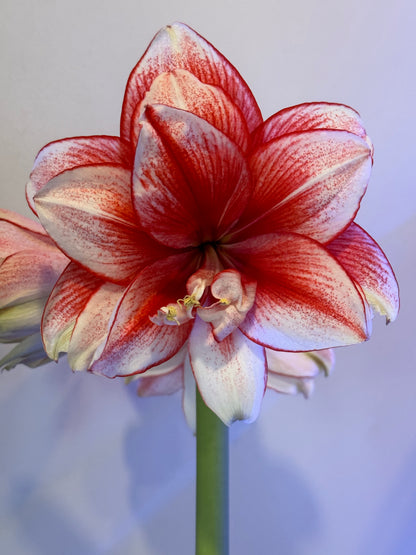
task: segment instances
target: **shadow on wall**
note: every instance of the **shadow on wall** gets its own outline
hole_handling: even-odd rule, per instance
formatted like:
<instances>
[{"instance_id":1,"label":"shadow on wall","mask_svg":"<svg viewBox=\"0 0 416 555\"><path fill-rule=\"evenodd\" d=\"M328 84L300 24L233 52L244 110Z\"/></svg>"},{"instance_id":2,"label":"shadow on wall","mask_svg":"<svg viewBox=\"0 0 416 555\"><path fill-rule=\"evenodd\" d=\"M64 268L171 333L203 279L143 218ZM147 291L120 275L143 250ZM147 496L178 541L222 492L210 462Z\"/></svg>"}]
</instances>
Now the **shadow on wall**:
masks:
<instances>
[{"instance_id":1,"label":"shadow on wall","mask_svg":"<svg viewBox=\"0 0 416 555\"><path fill-rule=\"evenodd\" d=\"M361 555L367 555L372 552L381 555L412 555L416 553L416 535L415 531L416 515L416 439L413 450L402 470L397 476L396 480L386 496L375 518L372 526L363 542L363 546L360 552Z\"/></svg>"}]
</instances>

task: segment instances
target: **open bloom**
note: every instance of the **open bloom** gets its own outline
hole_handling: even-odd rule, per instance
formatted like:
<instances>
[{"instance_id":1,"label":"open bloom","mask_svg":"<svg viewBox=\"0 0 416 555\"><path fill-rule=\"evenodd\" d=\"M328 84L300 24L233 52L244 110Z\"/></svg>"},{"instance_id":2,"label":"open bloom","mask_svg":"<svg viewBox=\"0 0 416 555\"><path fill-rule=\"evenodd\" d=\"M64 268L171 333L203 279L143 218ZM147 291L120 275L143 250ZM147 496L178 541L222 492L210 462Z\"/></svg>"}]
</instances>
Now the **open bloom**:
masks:
<instances>
[{"instance_id":1,"label":"open bloom","mask_svg":"<svg viewBox=\"0 0 416 555\"><path fill-rule=\"evenodd\" d=\"M31 367L35 367L50 361L44 350L40 333L41 318L46 301L57 279L70 260L55 246L40 224L12 212L1 209L0 214L0 343L18 343L11 351L0 360L0 368L10 369L20 363Z\"/></svg>"},{"instance_id":2,"label":"open bloom","mask_svg":"<svg viewBox=\"0 0 416 555\"><path fill-rule=\"evenodd\" d=\"M226 424L238 419L254 420L257 416L275 354L279 351L312 351L364 341L370 335L371 306L393 321L398 311L398 290L392 270L380 248L353 220L366 189L372 163L372 146L357 112L345 106L325 103L304 104L283 110L264 122L251 92L234 67L210 44L183 24L174 24L159 31L128 80L121 116L121 137L97 136L66 139L45 145L36 159L27 190L28 201L51 237L72 261L57 282L44 311L42 329L46 351L52 359L64 350L74 370L88 370L111 377L132 375L165 365L183 366L185 379L195 380L205 402Z\"/></svg>"}]
</instances>

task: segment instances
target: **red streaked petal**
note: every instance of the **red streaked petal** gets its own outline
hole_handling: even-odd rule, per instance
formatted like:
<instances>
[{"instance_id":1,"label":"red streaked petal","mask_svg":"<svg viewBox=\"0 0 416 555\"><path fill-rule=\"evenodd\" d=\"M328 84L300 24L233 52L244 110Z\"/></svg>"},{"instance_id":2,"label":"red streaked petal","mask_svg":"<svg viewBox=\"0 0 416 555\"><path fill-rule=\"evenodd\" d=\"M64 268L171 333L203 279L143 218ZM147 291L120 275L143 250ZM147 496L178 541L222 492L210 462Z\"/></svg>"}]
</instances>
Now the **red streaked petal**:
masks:
<instances>
[{"instance_id":1,"label":"red streaked petal","mask_svg":"<svg viewBox=\"0 0 416 555\"><path fill-rule=\"evenodd\" d=\"M185 247L219 239L228 231L242 213L251 193L251 186L245 160L240 149L222 133L202 119L188 112L159 105L147 108L145 115L148 123L144 123L137 149L133 179L134 203L144 229L161 243L174 247Z\"/></svg>"},{"instance_id":2,"label":"red streaked petal","mask_svg":"<svg viewBox=\"0 0 416 555\"><path fill-rule=\"evenodd\" d=\"M36 195L35 201L41 221L50 235L70 258L99 276L115 282L125 283L132 279L141 267L166 254L167 249L159 245L147 235L138 229L136 222L137 218L131 202L130 171L119 166L101 165L81 167L64 172L53 179Z\"/></svg>"},{"instance_id":3,"label":"red streaked petal","mask_svg":"<svg viewBox=\"0 0 416 555\"><path fill-rule=\"evenodd\" d=\"M63 256L56 247L52 241L47 235L41 224L11 211L0 209L0 259L11 255L23 250L30 250L55 253L58 257Z\"/></svg>"},{"instance_id":4,"label":"red streaked petal","mask_svg":"<svg viewBox=\"0 0 416 555\"><path fill-rule=\"evenodd\" d=\"M342 131L317 130L303 133L295 133L283 136L259 148L253 154L250 163L256 185L252 198L240 225L246 225L245 236L271 232L290 231L306 235L320 242L326 242L332 239L350 224L358 210L361 199L365 192L371 171L371 152L366 142L354 134Z\"/></svg>"},{"instance_id":5,"label":"red streaked petal","mask_svg":"<svg viewBox=\"0 0 416 555\"><path fill-rule=\"evenodd\" d=\"M55 252L27 251L21 251L6 258L0 265L0 306L3 308L15 304L48 297L56 281L68 263L68 259L60 255L59 251Z\"/></svg>"},{"instance_id":6,"label":"red streaked petal","mask_svg":"<svg viewBox=\"0 0 416 555\"><path fill-rule=\"evenodd\" d=\"M183 297L187 279L195 270L200 260L192 253L185 253L172 256L166 259L160 260L142 270L123 296L115 313L109 336L102 353L95 355L98 357L91 367L91 371L108 377L125 376L142 372L167 360L175 355L184 344L190 332L191 322L178 326L159 326L152 323L149 318L156 313L159 308L177 300Z\"/></svg>"},{"instance_id":7,"label":"red streaked petal","mask_svg":"<svg viewBox=\"0 0 416 555\"><path fill-rule=\"evenodd\" d=\"M367 309L361 293L340 264L322 245L306 237L289 234L272 234L256 237L223 249L239 270L257 280L256 302L252 308L239 328L252 340L272 349L292 351L307 351L357 343L367 339L369 332L369 325Z\"/></svg>"},{"instance_id":8,"label":"red streaked petal","mask_svg":"<svg viewBox=\"0 0 416 555\"><path fill-rule=\"evenodd\" d=\"M221 88L210 85L204 84L191 73L182 69L176 69L169 73L165 72L156 77L149 90L135 110L132 123L132 143L137 144L140 127L139 121L147 105L160 104L190 112L200 117L224 133L244 151L246 151L249 143L249 135L246 122L240 110Z\"/></svg>"},{"instance_id":9,"label":"red streaked petal","mask_svg":"<svg viewBox=\"0 0 416 555\"><path fill-rule=\"evenodd\" d=\"M187 26L181 23L176 23L161 29L154 38L143 56L130 74L126 89L123 105L121 120L121 136L126 139L130 139L131 122L135 109L151 86L156 77L162 73L180 69L188 70L204 83L221 87L235 102L243 113L250 131L257 127L262 121L261 113L253 96L247 85L236 70L225 57L203 38Z\"/></svg>"},{"instance_id":10,"label":"red streaked petal","mask_svg":"<svg viewBox=\"0 0 416 555\"><path fill-rule=\"evenodd\" d=\"M341 234L327 245L327 249L335 256L351 276L361 287L369 304L381 314L386 316L387 322L394 321L397 316L399 308L399 294L398 285L393 271L385 255L377 243L357 224L353 223Z\"/></svg>"},{"instance_id":11,"label":"red streaked petal","mask_svg":"<svg viewBox=\"0 0 416 555\"><path fill-rule=\"evenodd\" d=\"M76 371L88 370L97 349L105 340L109 330L109 325L113 312L126 288L110 282L106 282L92 294L79 315L77 319L72 333L68 351L68 361L71 368Z\"/></svg>"},{"instance_id":12,"label":"red streaked petal","mask_svg":"<svg viewBox=\"0 0 416 555\"><path fill-rule=\"evenodd\" d=\"M236 420L254 421L258 415L265 390L266 370L265 353L263 348L251 341L238 330L234 332L221 342L216 341L209 325L197 317L189 341L190 358L192 368L200 393L208 407L228 426Z\"/></svg>"},{"instance_id":13,"label":"red streaked petal","mask_svg":"<svg viewBox=\"0 0 416 555\"><path fill-rule=\"evenodd\" d=\"M52 360L57 360L60 352L67 352L73 329L77 318L84 308L95 291L100 288L103 282L94 275L73 263L70 263L61 275L52 291L44 310L42 321L42 335L46 353Z\"/></svg>"},{"instance_id":14,"label":"red streaked petal","mask_svg":"<svg viewBox=\"0 0 416 555\"><path fill-rule=\"evenodd\" d=\"M366 133L360 116L355 110L347 106L341 104L322 102L316 102L314 103L305 103L284 109L273 115L257 128L253 134L252 139L252 144L253 148L289 133L309 131L318 129L337 130L347 131L356 135L365 140L372 149L372 144Z\"/></svg>"},{"instance_id":15,"label":"red streaked petal","mask_svg":"<svg viewBox=\"0 0 416 555\"><path fill-rule=\"evenodd\" d=\"M36 157L26 190L27 201L32 210L37 213L33 198L43 187L47 182L62 172L80 166L110 163L128 168L132 166L132 152L129 143L117 137L105 136L91 136L87 137L80 137L68 138L52 142L43 147Z\"/></svg>"}]
</instances>

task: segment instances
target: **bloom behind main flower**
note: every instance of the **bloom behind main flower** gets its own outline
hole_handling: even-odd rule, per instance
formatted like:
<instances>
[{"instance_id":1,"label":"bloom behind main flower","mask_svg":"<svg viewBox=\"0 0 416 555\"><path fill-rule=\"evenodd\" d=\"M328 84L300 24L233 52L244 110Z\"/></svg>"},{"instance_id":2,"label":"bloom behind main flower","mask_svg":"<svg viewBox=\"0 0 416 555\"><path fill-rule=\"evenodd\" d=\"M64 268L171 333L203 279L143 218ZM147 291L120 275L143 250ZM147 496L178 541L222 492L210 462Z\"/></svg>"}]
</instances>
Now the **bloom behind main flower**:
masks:
<instances>
[{"instance_id":1,"label":"bloom behind main flower","mask_svg":"<svg viewBox=\"0 0 416 555\"><path fill-rule=\"evenodd\" d=\"M37 156L27 191L28 200L51 237L73 262L60 278L48 302L43 319L43 337L48 355L55 359L60 351L67 351L71 366L114 377L144 372L176 357L183 347L204 402L227 424L237 419L255 420L263 397L270 363L265 350L308 351L363 341L369 336L372 305L392 321L398 310L397 284L388 262L376 243L353 222L368 181L372 162L372 147L357 113L348 107L327 103L303 104L277 113L264 123L252 94L236 70L212 46L185 25L177 24L160 30L129 78L121 118L122 138L101 136L67 139L48 144Z\"/></svg>"},{"instance_id":2,"label":"bloom behind main flower","mask_svg":"<svg viewBox=\"0 0 416 555\"><path fill-rule=\"evenodd\" d=\"M50 361L43 348L40 332L40 324L43 310L47 299L58 277L69 261L58 249L47 235L41 225L15 213L1 209L0 214L0 343L18 343L11 351L0 360L0 368L10 369L20 363L35 367Z\"/></svg>"}]
</instances>

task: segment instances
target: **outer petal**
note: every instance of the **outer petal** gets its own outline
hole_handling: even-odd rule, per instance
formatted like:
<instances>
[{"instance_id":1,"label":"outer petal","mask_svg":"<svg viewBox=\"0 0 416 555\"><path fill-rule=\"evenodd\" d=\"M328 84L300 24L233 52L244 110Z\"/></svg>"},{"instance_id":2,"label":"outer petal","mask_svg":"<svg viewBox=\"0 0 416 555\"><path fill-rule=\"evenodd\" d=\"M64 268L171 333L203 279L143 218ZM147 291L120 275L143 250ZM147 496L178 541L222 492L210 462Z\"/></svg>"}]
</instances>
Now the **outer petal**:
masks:
<instances>
[{"instance_id":1,"label":"outer petal","mask_svg":"<svg viewBox=\"0 0 416 555\"><path fill-rule=\"evenodd\" d=\"M187 279L194 271L200 260L191 253L172 256L145 268L127 290L120 302L114 316L109 336L102 353L96 353L97 360L91 366L91 371L111 377L129 375L142 372L167 360L176 354L184 344L190 332L191 322L178 326L158 326L150 321L150 317L154 315L159 308L182 297Z\"/></svg>"},{"instance_id":2,"label":"outer petal","mask_svg":"<svg viewBox=\"0 0 416 555\"><path fill-rule=\"evenodd\" d=\"M130 139L131 120L136 107L142 100L156 77L164 72L170 72L176 69L184 69L189 71L204 83L221 87L235 102L244 113L250 132L262 122L261 114L256 102L250 90L237 71L214 47L194 31L182 23L174 23L173 25L164 27L154 38L144 55L131 73L126 88L121 119L121 136L126 139Z\"/></svg>"},{"instance_id":3,"label":"outer petal","mask_svg":"<svg viewBox=\"0 0 416 555\"><path fill-rule=\"evenodd\" d=\"M33 251L21 251L7 257L0 265L0 306L5 307L11 305L41 298L46 299L59 276L62 272L68 263L68 259L57 250L50 249L51 252Z\"/></svg>"},{"instance_id":4,"label":"outer petal","mask_svg":"<svg viewBox=\"0 0 416 555\"><path fill-rule=\"evenodd\" d=\"M308 238L293 234L270 234L255 238L224 248L230 261L236 265L239 270L257 280L257 289L255 305L239 328L252 340L273 349L292 351L306 351L356 343L367 339L370 325L366 306L362 295L340 264L318 243Z\"/></svg>"},{"instance_id":5,"label":"outer petal","mask_svg":"<svg viewBox=\"0 0 416 555\"><path fill-rule=\"evenodd\" d=\"M361 287L369 304L375 308L380 314L386 316L387 322L395 320L399 309L399 294L398 285L393 271L384 253L375 241L357 224L353 223L340 235L327 245L328 250L335 256L351 276Z\"/></svg>"},{"instance_id":6,"label":"outer petal","mask_svg":"<svg viewBox=\"0 0 416 555\"><path fill-rule=\"evenodd\" d=\"M17 342L28 336L38 332L44 306L45 302L45 298L37 298L15 305L0 309L0 342Z\"/></svg>"},{"instance_id":7,"label":"outer petal","mask_svg":"<svg viewBox=\"0 0 416 555\"><path fill-rule=\"evenodd\" d=\"M245 160L239 148L223 134L204 120L188 112L163 106L153 106L146 110L147 122L141 132L136 155L133 184L135 206L145 230L162 243L174 247L194 246L221 238L231 227L242 213L251 193L251 186Z\"/></svg>"},{"instance_id":8,"label":"outer petal","mask_svg":"<svg viewBox=\"0 0 416 555\"><path fill-rule=\"evenodd\" d=\"M266 349L267 362L268 366L268 376L267 387L279 392L280 393L293 394L302 393L307 399L314 389L314 379L322 369L327 375L331 370L335 361L333 350L331 349L301 353L295 353L279 351L273 351L270 349Z\"/></svg>"},{"instance_id":9,"label":"outer petal","mask_svg":"<svg viewBox=\"0 0 416 555\"><path fill-rule=\"evenodd\" d=\"M187 423L195 435L196 431L196 384L190 361L189 353L188 352L184 362L184 367L183 371L184 373L183 381L184 387L182 405L183 403L183 409Z\"/></svg>"},{"instance_id":10,"label":"outer petal","mask_svg":"<svg viewBox=\"0 0 416 555\"><path fill-rule=\"evenodd\" d=\"M238 329L221 342L217 342L212 334L210 325L204 322L197 316L189 342L190 358L193 372L200 392L205 402L226 425L230 425L233 421L238 420L254 421L258 415L266 386L266 365L264 348L248 340Z\"/></svg>"},{"instance_id":11,"label":"outer petal","mask_svg":"<svg viewBox=\"0 0 416 555\"><path fill-rule=\"evenodd\" d=\"M240 110L221 88L210 85L207 85L198 80L193 74L185 70L177 69L169 73L162 73L154 81L150 89L136 109L133 117L132 128L132 143L137 144L140 128L139 121L147 105L161 104L190 112L204 119L221 131L237 144L244 151L248 150L249 134L246 122Z\"/></svg>"},{"instance_id":12,"label":"outer petal","mask_svg":"<svg viewBox=\"0 0 416 555\"><path fill-rule=\"evenodd\" d=\"M77 318L72 334L68 350L68 361L71 368L76 371L81 370L88 370L97 349L106 339L109 330L109 326L112 315L121 297L126 288L116 284L106 282L93 293Z\"/></svg>"},{"instance_id":13,"label":"outer petal","mask_svg":"<svg viewBox=\"0 0 416 555\"><path fill-rule=\"evenodd\" d=\"M356 135L342 131L317 130L303 133L295 133L283 136L259 148L253 153L250 164L256 184L252 199L239 225L248 227L244 233L252 235L263 233L283 231L292 231L303 234L322 242L326 242L332 239L351 223L359 207L360 201L366 189L371 169L371 151L367 143Z\"/></svg>"},{"instance_id":14,"label":"outer petal","mask_svg":"<svg viewBox=\"0 0 416 555\"><path fill-rule=\"evenodd\" d=\"M295 132L301 132L319 129L348 131L364 139L372 149L372 144L365 131L362 120L357 112L350 107L340 104L321 102L315 103L306 103L284 109L278 112L272 116L257 128L253 134L252 141L253 148L277 138L283 135Z\"/></svg>"},{"instance_id":15,"label":"outer petal","mask_svg":"<svg viewBox=\"0 0 416 555\"><path fill-rule=\"evenodd\" d=\"M46 355L44 350L40 333L38 332L25 338L0 360L0 368L4 368L6 371L12 369L19 364L24 364L30 368L34 368L47 363L51 361Z\"/></svg>"},{"instance_id":16,"label":"outer petal","mask_svg":"<svg viewBox=\"0 0 416 555\"><path fill-rule=\"evenodd\" d=\"M11 211L0 209L0 259L16 253L23 250L31 250L39 252L49 251L59 257L58 250L46 233L41 224Z\"/></svg>"},{"instance_id":17,"label":"outer petal","mask_svg":"<svg viewBox=\"0 0 416 555\"><path fill-rule=\"evenodd\" d=\"M35 201L41 221L48 232L66 254L81 265L105 279L121 283L125 283L132 279L139 269L148 263L166 254L166 250L137 228L136 217L131 201L130 180L130 171L120 166L101 165L82 167L64 172L50 181L36 196Z\"/></svg>"},{"instance_id":18,"label":"outer petal","mask_svg":"<svg viewBox=\"0 0 416 555\"><path fill-rule=\"evenodd\" d=\"M69 138L51 142L41 149L35 160L33 169L30 176L30 180L27 185L26 194L29 205L36 214L36 209L33 198L40 189L50 180L64 171L86 165L95 165L105 163L117 164L129 168L132 164L132 152L129 144L117 137L103 136L92 136L88 137L81 137Z\"/></svg>"},{"instance_id":19,"label":"outer petal","mask_svg":"<svg viewBox=\"0 0 416 555\"><path fill-rule=\"evenodd\" d=\"M73 263L70 263L57 282L46 304L42 320L42 334L46 352L51 359L57 360L59 353L68 351L71 336L78 316L82 311L95 291L100 288L102 284L102 280Z\"/></svg>"},{"instance_id":20,"label":"outer petal","mask_svg":"<svg viewBox=\"0 0 416 555\"><path fill-rule=\"evenodd\" d=\"M138 389L138 395L144 397L158 395L169 395L183 389L183 367L181 366L167 373L155 376L142 374L139 380Z\"/></svg>"}]
</instances>

